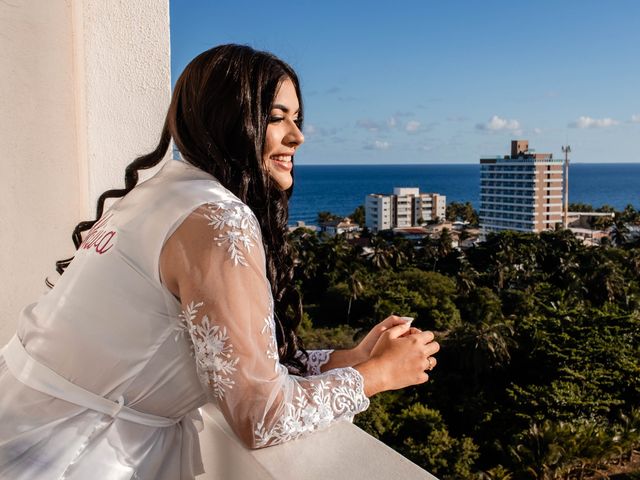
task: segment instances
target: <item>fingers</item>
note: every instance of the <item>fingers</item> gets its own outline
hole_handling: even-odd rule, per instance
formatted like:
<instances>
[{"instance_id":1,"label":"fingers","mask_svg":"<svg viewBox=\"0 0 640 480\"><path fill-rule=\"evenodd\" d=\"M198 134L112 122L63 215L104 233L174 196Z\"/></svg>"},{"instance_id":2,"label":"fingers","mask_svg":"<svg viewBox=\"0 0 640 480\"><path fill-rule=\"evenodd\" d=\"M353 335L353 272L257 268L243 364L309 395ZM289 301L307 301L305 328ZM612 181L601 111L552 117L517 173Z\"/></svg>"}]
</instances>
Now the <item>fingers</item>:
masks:
<instances>
[{"instance_id":1,"label":"fingers","mask_svg":"<svg viewBox=\"0 0 640 480\"><path fill-rule=\"evenodd\" d=\"M388 328L398 325L403 324L408 322L409 324L413 321L413 317L402 317L394 315L391 315L378 324Z\"/></svg>"},{"instance_id":2,"label":"fingers","mask_svg":"<svg viewBox=\"0 0 640 480\"><path fill-rule=\"evenodd\" d=\"M429 343L433 341L435 337L432 331L421 331L416 334L416 338L422 343L425 344Z\"/></svg>"},{"instance_id":3,"label":"fingers","mask_svg":"<svg viewBox=\"0 0 640 480\"><path fill-rule=\"evenodd\" d=\"M431 370L436 367L437 363L437 359L434 357L428 357L427 360L427 366L426 370Z\"/></svg>"},{"instance_id":4,"label":"fingers","mask_svg":"<svg viewBox=\"0 0 640 480\"><path fill-rule=\"evenodd\" d=\"M392 339L398 338L406 333L410 330L410 324L406 322L403 322L392 327L388 329L385 333L387 335Z\"/></svg>"},{"instance_id":5,"label":"fingers","mask_svg":"<svg viewBox=\"0 0 640 480\"><path fill-rule=\"evenodd\" d=\"M402 335L402 337L404 337L415 334L420 333L421 331L420 329L413 327L411 327L409 331Z\"/></svg>"},{"instance_id":6,"label":"fingers","mask_svg":"<svg viewBox=\"0 0 640 480\"><path fill-rule=\"evenodd\" d=\"M424 349L424 353L426 357L430 357L434 355L440 350L440 346L438 342L433 341L425 345Z\"/></svg>"}]
</instances>

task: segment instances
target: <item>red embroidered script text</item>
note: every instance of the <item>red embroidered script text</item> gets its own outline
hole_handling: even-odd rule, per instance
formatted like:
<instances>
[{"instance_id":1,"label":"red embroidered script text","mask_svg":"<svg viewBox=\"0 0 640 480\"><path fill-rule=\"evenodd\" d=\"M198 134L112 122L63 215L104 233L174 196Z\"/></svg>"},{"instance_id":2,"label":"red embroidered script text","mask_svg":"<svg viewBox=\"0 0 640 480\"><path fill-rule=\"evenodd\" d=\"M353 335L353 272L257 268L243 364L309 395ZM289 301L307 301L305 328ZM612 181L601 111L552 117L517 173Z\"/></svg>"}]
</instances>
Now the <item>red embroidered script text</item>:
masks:
<instances>
[{"instance_id":1,"label":"red embroidered script text","mask_svg":"<svg viewBox=\"0 0 640 480\"><path fill-rule=\"evenodd\" d=\"M111 217L111 212L97 221L89 231L87 236L84 240L80 247L85 250L93 248L99 254L103 254L110 250L113 246L113 240L116 235L115 231L104 228L103 227Z\"/></svg>"}]
</instances>

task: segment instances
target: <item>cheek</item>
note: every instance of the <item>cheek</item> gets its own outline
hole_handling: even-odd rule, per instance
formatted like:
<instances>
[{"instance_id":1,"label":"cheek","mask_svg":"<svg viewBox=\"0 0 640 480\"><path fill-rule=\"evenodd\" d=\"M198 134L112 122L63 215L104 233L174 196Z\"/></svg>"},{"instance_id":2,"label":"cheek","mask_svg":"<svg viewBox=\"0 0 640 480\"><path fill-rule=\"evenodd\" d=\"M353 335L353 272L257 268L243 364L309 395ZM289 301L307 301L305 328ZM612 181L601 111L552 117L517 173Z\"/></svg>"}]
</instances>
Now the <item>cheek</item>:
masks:
<instances>
[{"instance_id":1,"label":"cheek","mask_svg":"<svg viewBox=\"0 0 640 480\"><path fill-rule=\"evenodd\" d=\"M263 155L266 160L269 156L273 151L276 145L274 128L271 126L269 126L266 131L263 151Z\"/></svg>"}]
</instances>

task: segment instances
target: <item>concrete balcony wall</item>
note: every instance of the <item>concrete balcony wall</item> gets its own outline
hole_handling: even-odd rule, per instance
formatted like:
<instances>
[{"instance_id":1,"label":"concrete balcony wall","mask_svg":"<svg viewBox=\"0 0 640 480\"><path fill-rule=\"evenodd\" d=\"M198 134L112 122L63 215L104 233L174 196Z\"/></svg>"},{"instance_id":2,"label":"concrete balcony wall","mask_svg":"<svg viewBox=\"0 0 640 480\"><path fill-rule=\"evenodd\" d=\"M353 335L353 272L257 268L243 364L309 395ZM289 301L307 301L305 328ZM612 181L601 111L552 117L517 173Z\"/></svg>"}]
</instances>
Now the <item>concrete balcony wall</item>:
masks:
<instances>
[{"instance_id":1,"label":"concrete balcony wall","mask_svg":"<svg viewBox=\"0 0 640 480\"><path fill-rule=\"evenodd\" d=\"M11 0L0 3L0 74L3 82L0 91L0 146L3 156L0 166L0 218L4 227L0 231L0 346L14 333L19 311L46 290L43 279L54 271L54 261L73 254L72 229L79 221L94 218L96 199L103 190L123 185L124 167L137 156L153 148L158 139L170 97L170 57L168 0L76 0L34 1Z\"/></svg>"},{"instance_id":2,"label":"concrete balcony wall","mask_svg":"<svg viewBox=\"0 0 640 480\"><path fill-rule=\"evenodd\" d=\"M436 478L352 424L345 422L338 423L326 430L314 433L305 438L260 450L247 450L231 430L221 413L216 407L209 405L202 410L205 428L201 433L200 440L206 474L198 476L198 480L272 480L361 480L389 480L393 479L414 480L437 480Z\"/></svg>"}]
</instances>

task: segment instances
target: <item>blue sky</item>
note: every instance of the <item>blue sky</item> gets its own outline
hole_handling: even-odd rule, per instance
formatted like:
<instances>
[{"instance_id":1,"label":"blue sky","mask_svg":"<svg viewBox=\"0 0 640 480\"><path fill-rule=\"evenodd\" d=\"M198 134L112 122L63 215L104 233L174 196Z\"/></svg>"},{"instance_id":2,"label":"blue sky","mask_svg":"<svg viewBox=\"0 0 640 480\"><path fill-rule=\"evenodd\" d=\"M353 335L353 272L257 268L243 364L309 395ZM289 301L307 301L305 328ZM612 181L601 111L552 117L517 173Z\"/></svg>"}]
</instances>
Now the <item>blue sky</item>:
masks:
<instances>
[{"instance_id":1,"label":"blue sky","mask_svg":"<svg viewBox=\"0 0 640 480\"><path fill-rule=\"evenodd\" d=\"M640 162L640 0L475 1L316 1L205 1L171 0L172 77L176 78L191 58L208 48L223 43L243 43L275 53L293 66L301 78L305 108L305 142L295 159L300 164L476 163L481 155L508 154L510 139L525 138L534 150L560 156L562 144L571 144L573 162Z\"/></svg>"}]
</instances>

